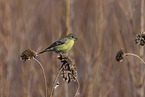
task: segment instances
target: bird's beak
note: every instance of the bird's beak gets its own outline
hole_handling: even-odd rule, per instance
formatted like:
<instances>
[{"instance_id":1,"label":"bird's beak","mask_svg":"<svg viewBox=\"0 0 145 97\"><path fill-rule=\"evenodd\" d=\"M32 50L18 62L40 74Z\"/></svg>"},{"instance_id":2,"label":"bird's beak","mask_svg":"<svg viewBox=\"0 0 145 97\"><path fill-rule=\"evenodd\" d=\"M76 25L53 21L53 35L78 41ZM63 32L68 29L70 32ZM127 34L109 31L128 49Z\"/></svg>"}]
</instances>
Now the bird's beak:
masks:
<instances>
[{"instance_id":1,"label":"bird's beak","mask_svg":"<svg viewBox=\"0 0 145 97\"><path fill-rule=\"evenodd\" d=\"M75 37L74 40L77 40L79 38Z\"/></svg>"}]
</instances>

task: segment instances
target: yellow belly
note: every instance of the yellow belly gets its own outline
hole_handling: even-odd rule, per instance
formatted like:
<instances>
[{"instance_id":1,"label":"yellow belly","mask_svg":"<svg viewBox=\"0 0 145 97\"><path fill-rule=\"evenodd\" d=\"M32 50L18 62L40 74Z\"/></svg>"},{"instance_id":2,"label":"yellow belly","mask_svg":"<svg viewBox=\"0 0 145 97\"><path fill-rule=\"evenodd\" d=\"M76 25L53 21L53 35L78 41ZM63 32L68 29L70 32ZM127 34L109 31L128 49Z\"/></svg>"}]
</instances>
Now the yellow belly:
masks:
<instances>
[{"instance_id":1,"label":"yellow belly","mask_svg":"<svg viewBox=\"0 0 145 97\"><path fill-rule=\"evenodd\" d=\"M61 52L61 51L65 53L65 52L69 51L72 47L74 43L74 40L67 40L67 42L65 44L56 46L55 48L56 52Z\"/></svg>"}]
</instances>

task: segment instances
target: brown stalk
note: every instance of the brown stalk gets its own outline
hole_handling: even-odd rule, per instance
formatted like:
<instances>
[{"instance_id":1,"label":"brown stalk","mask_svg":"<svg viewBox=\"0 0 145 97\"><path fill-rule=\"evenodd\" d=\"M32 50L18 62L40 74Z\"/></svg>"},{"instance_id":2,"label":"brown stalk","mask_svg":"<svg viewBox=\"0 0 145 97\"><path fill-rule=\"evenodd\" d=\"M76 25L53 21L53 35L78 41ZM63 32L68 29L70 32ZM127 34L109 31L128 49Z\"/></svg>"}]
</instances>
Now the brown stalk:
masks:
<instances>
[{"instance_id":1,"label":"brown stalk","mask_svg":"<svg viewBox=\"0 0 145 97\"><path fill-rule=\"evenodd\" d=\"M56 84L58 78L62 69L61 67L60 70L58 72L53 84L51 90L50 97L52 97L53 91L54 91L54 87Z\"/></svg>"},{"instance_id":2,"label":"brown stalk","mask_svg":"<svg viewBox=\"0 0 145 97\"><path fill-rule=\"evenodd\" d=\"M74 97L76 97L79 93L80 84L77 78L72 74L71 74L75 79L76 80L78 85L77 90Z\"/></svg>"},{"instance_id":3,"label":"brown stalk","mask_svg":"<svg viewBox=\"0 0 145 97\"><path fill-rule=\"evenodd\" d=\"M125 53L126 56L133 56L139 58L143 63L144 65L145 63L142 58L135 54L131 53Z\"/></svg>"},{"instance_id":4,"label":"brown stalk","mask_svg":"<svg viewBox=\"0 0 145 97\"><path fill-rule=\"evenodd\" d=\"M44 79L45 85L45 97L47 97L47 82L45 72L43 65L34 57L33 58L40 66L43 72Z\"/></svg>"}]
</instances>

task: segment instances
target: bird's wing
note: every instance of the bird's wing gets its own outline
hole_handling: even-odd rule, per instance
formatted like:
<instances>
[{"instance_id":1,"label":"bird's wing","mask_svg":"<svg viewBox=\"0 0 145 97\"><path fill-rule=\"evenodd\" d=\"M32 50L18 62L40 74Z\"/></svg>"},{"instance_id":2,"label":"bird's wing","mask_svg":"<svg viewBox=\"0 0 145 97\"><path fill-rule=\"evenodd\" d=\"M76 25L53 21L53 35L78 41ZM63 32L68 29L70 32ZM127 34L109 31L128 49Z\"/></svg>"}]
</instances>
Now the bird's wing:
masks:
<instances>
[{"instance_id":1,"label":"bird's wing","mask_svg":"<svg viewBox=\"0 0 145 97\"><path fill-rule=\"evenodd\" d=\"M49 49L56 46L64 44L67 40L67 38L62 38L64 39L61 39L55 42L46 49Z\"/></svg>"}]
</instances>

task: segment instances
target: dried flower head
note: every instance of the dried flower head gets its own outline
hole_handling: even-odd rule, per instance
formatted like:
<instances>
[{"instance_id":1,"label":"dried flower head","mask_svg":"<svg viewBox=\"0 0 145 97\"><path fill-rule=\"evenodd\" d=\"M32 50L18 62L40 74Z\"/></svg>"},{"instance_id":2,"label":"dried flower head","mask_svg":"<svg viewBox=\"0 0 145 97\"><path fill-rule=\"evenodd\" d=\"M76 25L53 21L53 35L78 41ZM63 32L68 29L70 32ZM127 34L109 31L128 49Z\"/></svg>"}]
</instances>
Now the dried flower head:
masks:
<instances>
[{"instance_id":1,"label":"dried flower head","mask_svg":"<svg viewBox=\"0 0 145 97\"><path fill-rule=\"evenodd\" d=\"M61 55L58 57L59 61L60 59L62 64L61 68L62 70L61 75L65 81L69 82L68 83L73 80L74 81L76 81L75 76L76 78L77 73L76 69L76 65L73 64L70 58L64 55L59 54Z\"/></svg>"},{"instance_id":2,"label":"dried flower head","mask_svg":"<svg viewBox=\"0 0 145 97\"><path fill-rule=\"evenodd\" d=\"M138 35L136 35L135 42L137 44L143 46L145 45L145 32L142 32Z\"/></svg>"},{"instance_id":3,"label":"dried flower head","mask_svg":"<svg viewBox=\"0 0 145 97\"><path fill-rule=\"evenodd\" d=\"M34 57L37 56L36 52L32 51L34 50L29 49L27 51L26 49L23 53L22 51L21 60L25 60L22 62L26 62L24 61L29 60Z\"/></svg>"},{"instance_id":4,"label":"dried flower head","mask_svg":"<svg viewBox=\"0 0 145 97\"><path fill-rule=\"evenodd\" d=\"M124 54L123 50L121 49L118 53L117 51L116 60L116 61L121 62L123 60Z\"/></svg>"}]
</instances>

